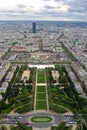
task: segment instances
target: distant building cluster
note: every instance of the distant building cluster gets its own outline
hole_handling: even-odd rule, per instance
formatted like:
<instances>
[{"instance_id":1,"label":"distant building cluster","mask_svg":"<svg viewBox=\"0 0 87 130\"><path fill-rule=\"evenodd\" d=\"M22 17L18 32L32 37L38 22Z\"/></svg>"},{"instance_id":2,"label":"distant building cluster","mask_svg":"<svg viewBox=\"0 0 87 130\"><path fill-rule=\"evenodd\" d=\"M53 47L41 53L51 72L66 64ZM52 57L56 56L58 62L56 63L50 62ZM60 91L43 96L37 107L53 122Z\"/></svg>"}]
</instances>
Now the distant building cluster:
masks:
<instances>
[{"instance_id":1,"label":"distant building cluster","mask_svg":"<svg viewBox=\"0 0 87 130\"><path fill-rule=\"evenodd\" d=\"M10 63L8 62L3 62L1 66L0 67L0 81L3 79L6 74L6 73L9 69L10 67Z\"/></svg>"},{"instance_id":2,"label":"distant building cluster","mask_svg":"<svg viewBox=\"0 0 87 130\"><path fill-rule=\"evenodd\" d=\"M82 66L77 63L73 63L72 65L71 63L71 67L78 78L84 86L87 92L87 73L82 67Z\"/></svg>"},{"instance_id":3,"label":"distant building cluster","mask_svg":"<svg viewBox=\"0 0 87 130\"><path fill-rule=\"evenodd\" d=\"M13 77L14 73L14 72L16 69L16 65L11 67L10 63L4 62L6 63L3 63L0 67L0 94L3 93L5 93L7 88L9 85L9 83Z\"/></svg>"},{"instance_id":4,"label":"distant building cluster","mask_svg":"<svg viewBox=\"0 0 87 130\"><path fill-rule=\"evenodd\" d=\"M75 89L79 95L80 96L84 98L87 98L86 94L87 92L87 84L85 84L85 81L87 81L87 74L83 69L78 63L72 63L70 67L70 65L66 65L64 66L69 78L70 78L71 82L72 82Z\"/></svg>"},{"instance_id":5,"label":"distant building cluster","mask_svg":"<svg viewBox=\"0 0 87 130\"><path fill-rule=\"evenodd\" d=\"M22 46L18 45L20 46L17 45L13 47L12 47L11 51L16 52L28 52L28 48L26 46Z\"/></svg>"},{"instance_id":6,"label":"distant building cluster","mask_svg":"<svg viewBox=\"0 0 87 130\"><path fill-rule=\"evenodd\" d=\"M61 40L60 38L60 40L63 44L64 42L64 44L72 53L79 61L87 62L87 27L84 28L80 27L73 27L67 28L65 27L63 31L64 35Z\"/></svg>"}]
</instances>

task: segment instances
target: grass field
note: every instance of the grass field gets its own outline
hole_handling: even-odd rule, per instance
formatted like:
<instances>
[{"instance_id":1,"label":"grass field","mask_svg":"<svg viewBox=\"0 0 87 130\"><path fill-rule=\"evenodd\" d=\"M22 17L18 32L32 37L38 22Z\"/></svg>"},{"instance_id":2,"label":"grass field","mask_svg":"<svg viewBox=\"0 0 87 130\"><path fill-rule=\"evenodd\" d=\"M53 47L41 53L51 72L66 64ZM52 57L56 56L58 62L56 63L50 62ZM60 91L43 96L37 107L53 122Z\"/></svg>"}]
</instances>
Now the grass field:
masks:
<instances>
[{"instance_id":1,"label":"grass field","mask_svg":"<svg viewBox=\"0 0 87 130\"><path fill-rule=\"evenodd\" d=\"M46 87L44 86L37 86L37 90L36 99L36 110L46 110L47 108L46 95ZM37 82L38 83L45 83L45 79L44 70L42 69L43 70L38 69Z\"/></svg>"},{"instance_id":2,"label":"grass field","mask_svg":"<svg viewBox=\"0 0 87 130\"><path fill-rule=\"evenodd\" d=\"M37 93L36 101L37 100L46 100L46 93Z\"/></svg>"},{"instance_id":3,"label":"grass field","mask_svg":"<svg viewBox=\"0 0 87 130\"><path fill-rule=\"evenodd\" d=\"M37 92L46 92L45 86L37 86Z\"/></svg>"},{"instance_id":4,"label":"grass field","mask_svg":"<svg viewBox=\"0 0 87 130\"><path fill-rule=\"evenodd\" d=\"M46 101L36 101L36 110L46 110L47 108Z\"/></svg>"},{"instance_id":5,"label":"grass field","mask_svg":"<svg viewBox=\"0 0 87 130\"><path fill-rule=\"evenodd\" d=\"M38 77L38 78L37 82L40 83L45 83L45 78L43 77Z\"/></svg>"},{"instance_id":6,"label":"grass field","mask_svg":"<svg viewBox=\"0 0 87 130\"><path fill-rule=\"evenodd\" d=\"M52 118L47 116L38 116L31 118L31 121L37 123L47 123L52 121Z\"/></svg>"},{"instance_id":7,"label":"grass field","mask_svg":"<svg viewBox=\"0 0 87 130\"><path fill-rule=\"evenodd\" d=\"M44 71L45 70L38 70L38 77L37 82L40 83L44 83L45 82Z\"/></svg>"},{"instance_id":8,"label":"grass field","mask_svg":"<svg viewBox=\"0 0 87 130\"><path fill-rule=\"evenodd\" d=\"M30 90L30 88L29 88L25 86L25 88L24 86L22 90L21 91L22 95L25 95L29 94Z\"/></svg>"},{"instance_id":9,"label":"grass field","mask_svg":"<svg viewBox=\"0 0 87 130\"><path fill-rule=\"evenodd\" d=\"M63 52L63 50L61 46L57 46L56 48L56 52Z\"/></svg>"},{"instance_id":10,"label":"grass field","mask_svg":"<svg viewBox=\"0 0 87 130\"><path fill-rule=\"evenodd\" d=\"M44 74L44 70L38 70L38 78L40 76L41 78Z\"/></svg>"}]
</instances>

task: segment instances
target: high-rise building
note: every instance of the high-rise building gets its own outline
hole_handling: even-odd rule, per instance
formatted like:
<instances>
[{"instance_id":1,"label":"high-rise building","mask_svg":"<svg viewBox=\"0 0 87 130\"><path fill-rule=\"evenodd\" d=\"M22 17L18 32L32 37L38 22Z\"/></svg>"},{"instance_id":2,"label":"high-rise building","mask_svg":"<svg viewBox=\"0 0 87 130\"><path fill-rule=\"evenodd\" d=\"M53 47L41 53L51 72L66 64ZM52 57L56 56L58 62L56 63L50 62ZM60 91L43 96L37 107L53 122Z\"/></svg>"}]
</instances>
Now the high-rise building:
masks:
<instances>
[{"instance_id":1,"label":"high-rise building","mask_svg":"<svg viewBox=\"0 0 87 130\"><path fill-rule=\"evenodd\" d=\"M32 32L35 33L36 33L36 23L34 21L32 24Z\"/></svg>"}]
</instances>

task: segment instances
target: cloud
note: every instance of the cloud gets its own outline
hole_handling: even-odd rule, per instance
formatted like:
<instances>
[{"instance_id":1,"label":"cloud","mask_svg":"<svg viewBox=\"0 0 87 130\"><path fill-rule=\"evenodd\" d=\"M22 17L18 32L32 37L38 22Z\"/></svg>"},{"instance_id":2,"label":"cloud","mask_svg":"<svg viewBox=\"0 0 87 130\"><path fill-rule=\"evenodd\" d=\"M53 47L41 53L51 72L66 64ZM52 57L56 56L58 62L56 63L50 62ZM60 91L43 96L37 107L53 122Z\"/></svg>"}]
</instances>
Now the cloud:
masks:
<instances>
[{"instance_id":1,"label":"cloud","mask_svg":"<svg viewBox=\"0 0 87 130\"><path fill-rule=\"evenodd\" d=\"M0 15L1 15L0 19L6 16L6 19L12 17L13 20L13 18L20 19L25 19L27 20L28 18L33 19L46 19L48 18L52 20L52 19L54 20L59 19L63 19L63 18L67 20L87 20L87 0L37 0L39 1L35 0L15 0L13 3L12 0L0 0Z\"/></svg>"},{"instance_id":2,"label":"cloud","mask_svg":"<svg viewBox=\"0 0 87 130\"><path fill-rule=\"evenodd\" d=\"M15 5L19 8L26 8L27 6L20 4Z\"/></svg>"},{"instance_id":3,"label":"cloud","mask_svg":"<svg viewBox=\"0 0 87 130\"><path fill-rule=\"evenodd\" d=\"M75 0L71 2L69 2L70 7L68 11L68 14L71 14L71 17L76 19L77 20L83 20L81 21L86 20L87 22L87 0L81 0L77 2Z\"/></svg>"},{"instance_id":4,"label":"cloud","mask_svg":"<svg viewBox=\"0 0 87 130\"><path fill-rule=\"evenodd\" d=\"M45 4L44 8L49 9L55 9L57 7L46 5Z\"/></svg>"},{"instance_id":5,"label":"cloud","mask_svg":"<svg viewBox=\"0 0 87 130\"><path fill-rule=\"evenodd\" d=\"M66 16L71 18L71 17L76 19L79 20L80 19L81 20L85 20L86 19L87 21L87 0L78 0L80 1L74 0L53 0L57 3L61 2L63 4L68 6L69 7L67 11ZM84 17L85 15L85 19Z\"/></svg>"},{"instance_id":6,"label":"cloud","mask_svg":"<svg viewBox=\"0 0 87 130\"><path fill-rule=\"evenodd\" d=\"M52 1L50 0L41 0L44 1Z\"/></svg>"},{"instance_id":7,"label":"cloud","mask_svg":"<svg viewBox=\"0 0 87 130\"><path fill-rule=\"evenodd\" d=\"M64 2L62 3L65 4L69 6L70 7L68 11L72 12L83 13L87 11L87 0L78 0L80 1L72 0L53 0L58 3L60 2Z\"/></svg>"},{"instance_id":8,"label":"cloud","mask_svg":"<svg viewBox=\"0 0 87 130\"><path fill-rule=\"evenodd\" d=\"M44 8L48 10L50 10L54 12L55 10L58 14L58 12L63 12L64 13L68 11L69 7L69 5L67 5L60 1L61 2L56 3L58 4L52 5L45 5Z\"/></svg>"},{"instance_id":9,"label":"cloud","mask_svg":"<svg viewBox=\"0 0 87 130\"><path fill-rule=\"evenodd\" d=\"M8 8L9 7L4 7L0 8L0 14L1 12L4 16L8 15L21 14L19 15L26 13L24 14L29 13L29 10L32 10L30 9L34 7L28 7L24 5L20 4L15 5L17 6L12 6Z\"/></svg>"}]
</instances>

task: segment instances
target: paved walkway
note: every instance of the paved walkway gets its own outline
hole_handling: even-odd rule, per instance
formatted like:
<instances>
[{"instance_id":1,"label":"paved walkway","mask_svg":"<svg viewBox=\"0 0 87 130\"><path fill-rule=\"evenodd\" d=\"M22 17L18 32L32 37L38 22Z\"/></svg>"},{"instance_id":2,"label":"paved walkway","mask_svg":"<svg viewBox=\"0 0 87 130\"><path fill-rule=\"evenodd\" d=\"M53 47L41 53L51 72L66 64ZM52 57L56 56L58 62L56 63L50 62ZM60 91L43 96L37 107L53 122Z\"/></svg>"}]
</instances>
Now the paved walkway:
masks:
<instances>
[{"instance_id":1,"label":"paved walkway","mask_svg":"<svg viewBox=\"0 0 87 130\"><path fill-rule=\"evenodd\" d=\"M34 105L34 110L36 110L36 100L37 88L37 82L38 70L36 68L36 79L35 88L35 92Z\"/></svg>"},{"instance_id":2,"label":"paved walkway","mask_svg":"<svg viewBox=\"0 0 87 130\"><path fill-rule=\"evenodd\" d=\"M47 106L47 110L49 110L49 106L48 95L47 83L46 74L46 70L44 70L45 76L46 89L46 96Z\"/></svg>"},{"instance_id":3,"label":"paved walkway","mask_svg":"<svg viewBox=\"0 0 87 130\"><path fill-rule=\"evenodd\" d=\"M74 124L72 130L76 130L77 125Z\"/></svg>"},{"instance_id":4,"label":"paved walkway","mask_svg":"<svg viewBox=\"0 0 87 130\"><path fill-rule=\"evenodd\" d=\"M36 83L36 86L46 86L48 84L44 83Z\"/></svg>"}]
</instances>

